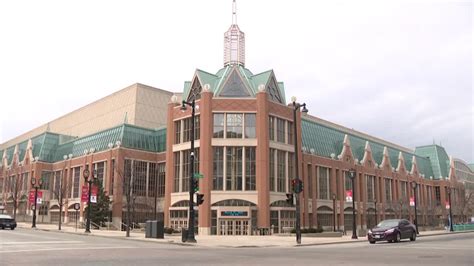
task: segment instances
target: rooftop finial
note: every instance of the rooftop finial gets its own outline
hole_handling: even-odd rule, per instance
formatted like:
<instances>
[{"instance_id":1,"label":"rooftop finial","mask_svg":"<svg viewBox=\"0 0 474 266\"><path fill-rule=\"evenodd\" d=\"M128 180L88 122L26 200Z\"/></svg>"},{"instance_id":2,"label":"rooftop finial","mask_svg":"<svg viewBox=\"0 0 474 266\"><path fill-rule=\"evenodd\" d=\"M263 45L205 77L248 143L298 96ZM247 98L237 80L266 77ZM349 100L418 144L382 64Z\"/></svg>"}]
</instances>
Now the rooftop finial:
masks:
<instances>
[{"instance_id":1,"label":"rooftop finial","mask_svg":"<svg viewBox=\"0 0 474 266\"><path fill-rule=\"evenodd\" d=\"M233 0L232 13L232 24L234 24L232 25L237 24L236 8L236 0Z\"/></svg>"}]
</instances>

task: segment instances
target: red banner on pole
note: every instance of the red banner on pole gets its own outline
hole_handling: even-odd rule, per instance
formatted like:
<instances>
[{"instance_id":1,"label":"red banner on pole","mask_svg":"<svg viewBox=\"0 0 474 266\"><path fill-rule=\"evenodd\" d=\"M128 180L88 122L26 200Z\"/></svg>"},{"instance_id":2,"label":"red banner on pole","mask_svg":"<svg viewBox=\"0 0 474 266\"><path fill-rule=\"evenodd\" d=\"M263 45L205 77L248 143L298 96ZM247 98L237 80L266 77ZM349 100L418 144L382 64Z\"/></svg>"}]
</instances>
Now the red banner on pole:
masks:
<instances>
[{"instance_id":1,"label":"red banner on pole","mask_svg":"<svg viewBox=\"0 0 474 266\"><path fill-rule=\"evenodd\" d=\"M30 204L34 204L35 196L35 191L33 190L31 191L29 191L29 197L28 195L29 202Z\"/></svg>"},{"instance_id":2,"label":"red banner on pole","mask_svg":"<svg viewBox=\"0 0 474 266\"><path fill-rule=\"evenodd\" d=\"M415 206L415 204L414 197L410 197L410 206Z\"/></svg>"},{"instance_id":3,"label":"red banner on pole","mask_svg":"<svg viewBox=\"0 0 474 266\"><path fill-rule=\"evenodd\" d=\"M352 190L346 190L346 202L352 202L353 200L353 195Z\"/></svg>"},{"instance_id":4,"label":"red banner on pole","mask_svg":"<svg viewBox=\"0 0 474 266\"><path fill-rule=\"evenodd\" d=\"M82 187L81 200L83 202L88 202L88 196L89 190L87 185L83 185Z\"/></svg>"},{"instance_id":5,"label":"red banner on pole","mask_svg":"<svg viewBox=\"0 0 474 266\"><path fill-rule=\"evenodd\" d=\"M446 201L445 205L446 209L450 209L450 206L449 201Z\"/></svg>"}]
</instances>

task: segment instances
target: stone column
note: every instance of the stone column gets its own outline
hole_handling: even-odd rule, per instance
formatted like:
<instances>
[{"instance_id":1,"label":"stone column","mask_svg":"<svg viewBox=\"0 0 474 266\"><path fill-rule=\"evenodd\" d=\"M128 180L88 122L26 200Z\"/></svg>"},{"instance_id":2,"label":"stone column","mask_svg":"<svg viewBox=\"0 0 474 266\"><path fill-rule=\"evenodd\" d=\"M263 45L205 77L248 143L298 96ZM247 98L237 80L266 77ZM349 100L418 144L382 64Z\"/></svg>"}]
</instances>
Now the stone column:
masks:
<instances>
[{"instance_id":1,"label":"stone column","mask_svg":"<svg viewBox=\"0 0 474 266\"><path fill-rule=\"evenodd\" d=\"M212 146L213 126L212 101L213 93L209 91L204 91L201 93L200 108L199 107L200 115L200 167L199 171L205 176L200 181L200 188L199 193L204 195L204 200L203 204L199 206L199 235L211 235L211 196L213 173L213 150Z\"/></svg>"},{"instance_id":2,"label":"stone column","mask_svg":"<svg viewBox=\"0 0 474 266\"><path fill-rule=\"evenodd\" d=\"M258 214L257 221L258 227L266 228L270 228L270 221L269 176L269 131L268 133L269 110L267 97L267 93L264 91L258 91L256 98L257 104L256 121L257 125L256 126L257 139L258 145L256 149L256 172L257 174L256 187L258 195Z\"/></svg>"},{"instance_id":3,"label":"stone column","mask_svg":"<svg viewBox=\"0 0 474 266\"><path fill-rule=\"evenodd\" d=\"M168 103L167 124L166 149L166 163L165 167L166 171L165 178L165 186L164 209L164 222L165 226L170 227L170 221L169 214L170 216L169 208L171 205L171 193L173 192L174 176L174 160L173 151L174 135L175 131L173 117L174 119L174 111L175 103Z\"/></svg>"}]
</instances>

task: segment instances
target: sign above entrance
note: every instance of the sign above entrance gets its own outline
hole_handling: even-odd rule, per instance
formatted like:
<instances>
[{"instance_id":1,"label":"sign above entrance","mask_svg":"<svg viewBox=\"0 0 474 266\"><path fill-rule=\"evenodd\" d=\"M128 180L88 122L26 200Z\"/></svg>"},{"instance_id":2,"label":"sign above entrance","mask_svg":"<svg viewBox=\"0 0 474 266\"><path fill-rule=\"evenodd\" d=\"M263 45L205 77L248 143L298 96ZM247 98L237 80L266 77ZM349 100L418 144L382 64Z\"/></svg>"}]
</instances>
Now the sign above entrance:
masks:
<instances>
[{"instance_id":1,"label":"sign above entrance","mask_svg":"<svg viewBox=\"0 0 474 266\"><path fill-rule=\"evenodd\" d=\"M246 211L221 211L221 216L225 216L236 217L248 216L248 212Z\"/></svg>"}]
</instances>

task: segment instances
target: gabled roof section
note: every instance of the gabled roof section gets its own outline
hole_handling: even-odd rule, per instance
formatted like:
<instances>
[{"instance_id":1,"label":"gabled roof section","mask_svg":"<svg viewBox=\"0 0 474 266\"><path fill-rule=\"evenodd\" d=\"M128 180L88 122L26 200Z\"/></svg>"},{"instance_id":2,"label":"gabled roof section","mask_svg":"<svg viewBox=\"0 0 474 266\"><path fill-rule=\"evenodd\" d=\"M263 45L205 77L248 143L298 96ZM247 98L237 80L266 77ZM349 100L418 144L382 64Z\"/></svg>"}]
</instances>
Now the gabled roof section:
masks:
<instances>
[{"instance_id":1,"label":"gabled roof section","mask_svg":"<svg viewBox=\"0 0 474 266\"><path fill-rule=\"evenodd\" d=\"M362 161L365 151L367 141L372 153L372 157L378 165L381 165L384 155L384 149L386 146L388 159L392 167L398 166L398 162L400 151L405 161L405 167L409 172L412 167L412 158L415 154L420 173L424 174L426 178L433 176L430 161L426 158L418 156L408 149L376 139L362 133L336 125L307 115L302 117L302 140L303 150L312 151L313 154L324 157L333 158L341 153L343 149L344 136L348 134L351 149L354 159Z\"/></svg>"},{"instance_id":2,"label":"gabled roof section","mask_svg":"<svg viewBox=\"0 0 474 266\"><path fill-rule=\"evenodd\" d=\"M433 170L434 178L435 179L445 178L448 177L449 171L449 158L444 148L438 145L428 145L426 146L416 147L415 152L418 155L422 157L429 158Z\"/></svg>"},{"instance_id":3,"label":"gabled roof section","mask_svg":"<svg viewBox=\"0 0 474 266\"><path fill-rule=\"evenodd\" d=\"M239 69L236 67L234 67L229 75L226 80L217 96L222 97L247 97L254 96L251 92L247 80L244 83L245 75L244 77L239 73Z\"/></svg>"},{"instance_id":4,"label":"gabled roof section","mask_svg":"<svg viewBox=\"0 0 474 266\"><path fill-rule=\"evenodd\" d=\"M241 65L228 65L218 71L214 74L198 69L195 72L193 80L197 77L202 85L209 84L210 86L210 91L214 93L215 96L222 97L255 97L256 93L258 93L258 86L262 84L266 87L268 93L269 84L274 90L274 94L278 95L281 100L280 103L285 104L285 98L284 83L276 80L273 70L269 70L255 75L248 69ZM188 99L191 89L192 81L186 81L184 85L183 95L183 99ZM234 85L229 87L232 83Z\"/></svg>"}]
</instances>

